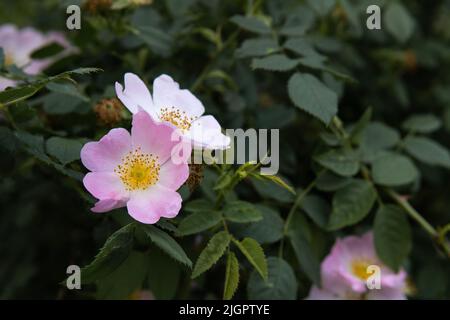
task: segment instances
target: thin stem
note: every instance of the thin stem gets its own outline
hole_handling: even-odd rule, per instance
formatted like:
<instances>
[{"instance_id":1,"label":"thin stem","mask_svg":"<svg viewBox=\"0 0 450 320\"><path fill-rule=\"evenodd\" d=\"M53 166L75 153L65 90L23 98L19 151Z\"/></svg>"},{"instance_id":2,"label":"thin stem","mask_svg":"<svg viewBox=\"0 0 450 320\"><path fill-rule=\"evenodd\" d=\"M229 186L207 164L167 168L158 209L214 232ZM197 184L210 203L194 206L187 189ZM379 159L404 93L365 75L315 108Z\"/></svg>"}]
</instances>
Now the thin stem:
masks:
<instances>
[{"instance_id":1,"label":"thin stem","mask_svg":"<svg viewBox=\"0 0 450 320\"><path fill-rule=\"evenodd\" d=\"M419 212L418 212L410 205L408 201L391 189L386 189L387 194L394 200L417 222L422 226L424 230L428 232L432 237L436 237L439 235L438 234L437 230L422 217Z\"/></svg>"},{"instance_id":2,"label":"thin stem","mask_svg":"<svg viewBox=\"0 0 450 320\"><path fill-rule=\"evenodd\" d=\"M281 240L279 250L279 256L282 257L284 248L284 238L287 236L289 229L290 224L292 219L295 212L302 202L307 194L313 189L316 184L318 179L326 170L327 169L322 169L324 170L320 171L314 180L310 182L310 184L300 193L299 193L294 202L294 203L291 208L286 219L283 230L283 237Z\"/></svg>"},{"instance_id":3,"label":"thin stem","mask_svg":"<svg viewBox=\"0 0 450 320\"><path fill-rule=\"evenodd\" d=\"M446 241L445 237L441 237L441 234L429 223L422 216L418 211L413 208L407 200L402 197L397 193L391 189L386 189L387 194L403 208L408 214L412 218L418 223L419 223L426 232L440 245L445 252L448 258L450 255L450 244Z\"/></svg>"},{"instance_id":4,"label":"thin stem","mask_svg":"<svg viewBox=\"0 0 450 320\"><path fill-rule=\"evenodd\" d=\"M218 50L214 53L209 62L193 84L190 89L192 91L197 91L200 86L208 74L215 64L217 58L228 46L231 43L236 39L239 33L239 30L237 30L231 34L229 38L225 41L221 47L217 49Z\"/></svg>"},{"instance_id":5,"label":"thin stem","mask_svg":"<svg viewBox=\"0 0 450 320\"><path fill-rule=\"evenodd\" d=\"M312 189L315 185L317 181L317 176L307 187L307 188L302 191L297 197L289 212L284 226L283 233L286 236L293 216L296 210L300 205L302 202L304 198Z\"/></svg>"}]
</instances>

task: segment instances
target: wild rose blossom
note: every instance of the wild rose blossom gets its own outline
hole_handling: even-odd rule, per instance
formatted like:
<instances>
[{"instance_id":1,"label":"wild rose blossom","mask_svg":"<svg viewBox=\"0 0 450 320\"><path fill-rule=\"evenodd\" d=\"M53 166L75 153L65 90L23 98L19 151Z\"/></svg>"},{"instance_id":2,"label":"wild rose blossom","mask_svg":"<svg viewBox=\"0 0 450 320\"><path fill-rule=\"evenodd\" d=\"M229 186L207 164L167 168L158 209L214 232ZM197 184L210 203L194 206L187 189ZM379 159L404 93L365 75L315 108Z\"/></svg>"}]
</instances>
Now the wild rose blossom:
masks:
<instances>
[{"instance_id":1,"label":"wild rose blossom","mask_svg":"<svg viewBox=\"0 0 450 320\"><path fill-rule=\"evenodd\" d=\"M0 46L4 52L6 65L10 65L14 64L18 67L23 69L24 72L31 75L35 75L41 72L56 60L76 50L75 48L71 46L62 33L56 32L50 32L46 34L40 32L32 28L28 28L19 29L15 26L10 24L0 25ZM51 58L39 59L31 59L32 52L53 42L60 44L65 50ZM0 90L4 90L7 87L16 85L16 81L0 77Z\"/></svg>"},{"instance_id":2,"label":"wild rose blossom","mask_svg":"<svg viewBox=\"0 0 450 320\"><path fill-rule=\"evenodd\" d=\"M126 130L122 128L113 129L97 142L89 142L81 149L81 160L85 167L92 171L85 176L83 182L86 189L99 200L91 210L95 212L104 212L126 206L129 214L136 220L148 224L155 224L161 217L172 218L177 215L181 207L182 197L175 191L188 179L189 171L187 163L176 163L172 161L171 156L178 142L173 139L174 128L166 123L156 123L146 112L142 111L133 115L131 134ZM184 156L190 157L190 153Z\"/></svg>"},{"instance_id":3,"label":"wild rose blossom","mask_svg":"<svg viewBox=\"0 0 450 320\"><path fill-rule=\"evenodd\" d=\"M180 89L179 84L173 80L170 76L164 74L156 78L153 83L153 98L145 84L139 77L131 73L126 73L124 77L124 87L117 81L115 87L117 95L124 105L134 114L138 112L141 108L147 112L156 121L169 123L180 131L180 134L195 147L199 148L218 149L226 149L230 143L230 138L222 134L221 127L215 118L210 115L204 115L205 109L202 103L187 89Z\"/></svg>"},{"instance_id":4,"label":"wild rose blossom","mask_svg":"<svg viewBox=\"0 0 450 320\"><path fill-rule=\"evenodd\" d=\"M331 300L338 299L349 300L353 299L358 300L362 299L375 300L379 299L394 300L401 300L406 299L405 295L406 285L406 273L403 269L395 273L380 261L375 251L372 232L369 232L360 237L356 236L350 236L337 240L330 253L324 260L321 266L322 289L314 286L309 293L308 299L313 300ZM381 272L381 289L368 289L366 281L372 274L367 272L367 267L371 265L375 265L379 267Z\"/></svg>"}]
</instances>

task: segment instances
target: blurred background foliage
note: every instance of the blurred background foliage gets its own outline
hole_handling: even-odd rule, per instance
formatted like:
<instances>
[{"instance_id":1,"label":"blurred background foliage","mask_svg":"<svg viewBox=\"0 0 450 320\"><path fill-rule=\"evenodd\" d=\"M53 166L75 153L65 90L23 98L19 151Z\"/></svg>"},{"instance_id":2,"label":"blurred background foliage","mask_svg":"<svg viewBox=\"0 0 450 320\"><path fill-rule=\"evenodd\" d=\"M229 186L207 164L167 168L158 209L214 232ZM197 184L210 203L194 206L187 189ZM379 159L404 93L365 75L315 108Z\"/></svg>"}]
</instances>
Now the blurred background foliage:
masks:
<instances>
[{"instance_id":1,"label":"blurred background foliage","mask_svg":"<svg viewBox=\"0 0 450 320\"><path fill-rule=\"evenodd\" d=\"M444 226L450 222L449 147L450 111L450 0L385 0L278 0L259 1L179 0L149 1L115 0L64 1L46 0L42 1L0 1L0 24L12 23L22 27L31 26L43 31L60 30L80 49L80 53L58 61L45 71L50 75L81 67L99 67L103 72L76 77L79 84L65 89L49 84L34 97L9 107L0 123L0 253L0 298L128 298L140 288L150 289L156 298L222 298L225 267L223 260L203 275L191 281L189 268L176 262L137 232L133 249L125 261L95 285L86 284L81 291L68 291L61 284L69 264L88 265L111 234L130 221L124 210L102 215L89 213L93 200L83 189L79 180L83 170L77 153L84 142L100 138L113 126L129 127L130 115L112 102L102 100L115 97L113 86L127 72L136 73L149 84L161 73L168 73L184 87L191 89L225 128L280 128L280 176L300 193L313 181L317 182L300 206L293 205L296 197L278 185L254 178L246 179L227 194L227 199L241 199L255 204L263 219L251 224L230 223L231 232L238 238L250 236L262 245L268 259L269 279L277 272L284 274L288 285L269 291L241 255L241 278L235 298L304 298L318 275L318 266L337 236L359 233L372 228L376 210L371 208L353 221L329 220L337 192L347 187L347 194L358 194L363 180L350 180L368 170L376 185L393 187L398 194L404 195L432 226ZM397 255L410 274L411 298L450 298L449 256L415 221L410 220L412 236ZM192 192L185 186L182 191L185 205L175 223L178 227L185 216L199 211L203 201L216 200L217 173L208 167L198 188ZM193 262L213 233L209 230L175 238ZM66 7L78 3L82 9L82 30L66 30ZM382 30L367 30L366 7L377 3L382 9ZM291 245L284 244L286 219L292 207L296 211L291 225L295 238L299 230L303 234L298 255L295 239ZM340 146L350 139L353 146L351 155ZM283 260L277 260L281 242L284 246ZM321 167L329 170L314 180ZM317 112L317 103L324 102L324 110ZM407 235L406 226L400 226L400 233ZM395 200L383 195L387 203ZM386 167L399 162L399 167Z\"/></svg>"}]
</instances>

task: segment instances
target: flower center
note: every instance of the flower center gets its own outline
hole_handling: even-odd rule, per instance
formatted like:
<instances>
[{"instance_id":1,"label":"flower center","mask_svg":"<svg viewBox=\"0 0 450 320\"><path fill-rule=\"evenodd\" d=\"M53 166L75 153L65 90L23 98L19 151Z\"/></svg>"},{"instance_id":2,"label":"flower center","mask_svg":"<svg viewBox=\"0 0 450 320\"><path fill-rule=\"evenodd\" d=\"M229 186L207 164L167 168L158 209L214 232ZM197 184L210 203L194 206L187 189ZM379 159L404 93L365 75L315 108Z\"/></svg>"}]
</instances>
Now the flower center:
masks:
<instances>
[{"instance_id":1,"label":"flower center","mask_svg":"<svg viewBox=\"0 0 450 320\"><path fill-rule=\"evenodd\" d=\"M127 191L144 190L158 181L159 177L160 166L158 162L158 157L151 154L144 154L139 147L133 151L131 151L123 157L122 162L113 171L119 175Z\"/></svg>"},{"instance_id":2,"label":"flower center","mask_svg":"<svg viewBox=\"0 0 450 320\"><path fill-rule=\"evenodd\" d=\"M169 108L162 108L161 110L160 119L171 123L181 130L183 131L187 131L190 129L192 122L196 119L193 117L188 117L186 113L186 112L178 110L177 108L173 107Z\"/></svg>"},{"instance_id":3,"label":"flower center","mask_svg":"<svg viewBox=\"0 0 450 320\"><path fill-rule=\"evenodd\" d=\"M4 59L4 65L7 66L12 65L14 62L13 56L12 55L5 52Z\"/></svg>"},{"instance_id":4,"label":"flower center","mask_svg":"<svg viewBox=\"0 0 450 320\"><path fill-rule=\"evenodd\" d=\"M351 267L352 274L359 278L363 280L367 280L371 275L372 274L367 272L367 268L371 265L368 261L364 260L356 260L352 262Z\"/></svg>"}]
</instances>

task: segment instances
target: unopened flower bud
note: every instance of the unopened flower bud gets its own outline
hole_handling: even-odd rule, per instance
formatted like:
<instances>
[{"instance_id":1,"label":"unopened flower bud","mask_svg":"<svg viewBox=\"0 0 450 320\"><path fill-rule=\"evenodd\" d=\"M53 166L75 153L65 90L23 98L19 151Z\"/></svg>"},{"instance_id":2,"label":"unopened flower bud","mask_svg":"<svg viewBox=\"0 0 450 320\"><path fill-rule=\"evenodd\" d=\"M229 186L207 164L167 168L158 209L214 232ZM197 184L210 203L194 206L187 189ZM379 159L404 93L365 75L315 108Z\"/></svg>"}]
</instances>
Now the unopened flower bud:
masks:
<instances>
[{"instance_id":1,"label":"unopened flower bud","mask_svg":"<svg viewBox=\"0 0 450 320\"><path fill-rule=\"evenodd\" d=\"M116 98L112 98L110 99L104 99L98 102L94 107L94 112L96 113L100 123L104 125L112 126L116 124L122 120L123 116L124 108L120 101Z\"/></svg>"},{"instance_id":2,"label":"unopened flower bud","mask_svg":"<svg viewBox=\"0 0 450 320\"><path fill-rule=\"evenodd\" d=\"M189 176L186 182L186 184L189 188L189 189L192 193L200 184L203 178L203 166L200 164L189 164L189 172L190 170Z\"/></svg>"}]
</instances>

